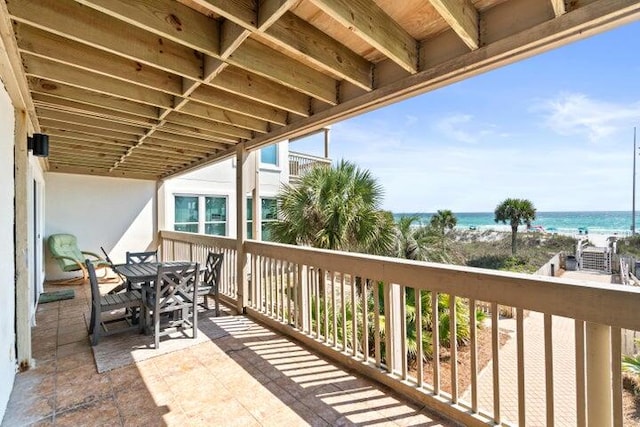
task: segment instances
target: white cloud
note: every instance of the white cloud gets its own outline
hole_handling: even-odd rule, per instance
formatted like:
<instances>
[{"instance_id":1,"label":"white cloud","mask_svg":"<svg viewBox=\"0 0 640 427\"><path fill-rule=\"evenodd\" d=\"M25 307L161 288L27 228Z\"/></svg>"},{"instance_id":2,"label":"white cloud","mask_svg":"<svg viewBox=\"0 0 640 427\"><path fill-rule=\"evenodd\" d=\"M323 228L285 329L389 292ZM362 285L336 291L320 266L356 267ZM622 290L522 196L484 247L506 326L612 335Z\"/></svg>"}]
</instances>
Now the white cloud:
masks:
<instances>
[{"instance_id":1,"label":"white cloud","mask_svg":"<svg viewBox=\"0 0 640 427\"><path fill-rule=\"evenodd\" d=\"M593 142L597 142L607 138L622 129L629 129L640 117L640 103L625 104L609 102L593 99L584 94L572 93L562 95L539 105L534 109L543 111L546 126L558 134L566 136L577 135L583 135Z\"/></svg>"},{"instance_id":2,"label":"white cloud","mask_svg":"<svg viewBox=\"0 0 640 427\"><path fill-rule=\"evenodd\" d=\"M470 144L476 144L488 138L494 139L499 138L510 137L509 133L500 131L497 125L480 120L471 114L455 113L438 119L434 124L434 129L446 138L456 142L460 142Z\"/></svg>"},{"instance_id":3,"label":"white cloud","mask_svg":"<svg viewBox=\"0 0 640 427\"><path fill-rule=\"evenodd\" d=\"M478 140L476 134L464 129L464 126L470 124L473 118L473 116L466 114L455 114L443 118L434 125L436 129L447 137L456 141L467 143L476 143Z\"/></svg>"}]
</instances>

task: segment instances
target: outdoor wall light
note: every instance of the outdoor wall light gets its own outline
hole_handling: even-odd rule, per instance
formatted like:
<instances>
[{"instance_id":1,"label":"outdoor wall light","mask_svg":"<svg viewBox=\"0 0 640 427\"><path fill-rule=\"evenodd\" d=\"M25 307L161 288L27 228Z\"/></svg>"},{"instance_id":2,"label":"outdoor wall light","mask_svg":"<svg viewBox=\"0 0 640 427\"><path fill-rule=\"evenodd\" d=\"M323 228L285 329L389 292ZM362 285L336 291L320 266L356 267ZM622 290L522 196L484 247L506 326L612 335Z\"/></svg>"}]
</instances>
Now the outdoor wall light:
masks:
<instances>
[{"instance_id":1,"label":"outdoor wall light","mask_svg":"<svg viewBox=\"0 0 640 427\"><path fill-rule=\"evenodd\" d=\"M32 137L27 137L28 143L28 150L32 150L34 156L43 157L47 157L49 153L49 139L48 135L44 134L35 133Z\"/></svg>"}]
</instances>

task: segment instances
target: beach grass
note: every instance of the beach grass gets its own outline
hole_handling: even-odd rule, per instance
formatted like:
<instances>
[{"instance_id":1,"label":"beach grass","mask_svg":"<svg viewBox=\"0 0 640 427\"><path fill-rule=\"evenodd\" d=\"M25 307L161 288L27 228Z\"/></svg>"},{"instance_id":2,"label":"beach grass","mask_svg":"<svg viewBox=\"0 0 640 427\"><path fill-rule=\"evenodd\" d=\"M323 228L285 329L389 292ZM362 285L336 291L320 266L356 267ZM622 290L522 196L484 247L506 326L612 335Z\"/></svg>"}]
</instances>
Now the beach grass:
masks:
<instances>
[{"instance_id":1,"label":"beach grass","mask_svg":"<svg viewBox=\"0 0 640 427\"><path fill-rule=\"evenodd\" d=\"M451 261L455 264L491 269L527 273L534 273L556 254L562 251L573 253L576 246L576 239L570 236L544 234L536 232L526 233L519 233L517 238L518 252L514 257L511 253L511 233L480 231L456 231L449 248Z\"/></svg>"}]
</instances>

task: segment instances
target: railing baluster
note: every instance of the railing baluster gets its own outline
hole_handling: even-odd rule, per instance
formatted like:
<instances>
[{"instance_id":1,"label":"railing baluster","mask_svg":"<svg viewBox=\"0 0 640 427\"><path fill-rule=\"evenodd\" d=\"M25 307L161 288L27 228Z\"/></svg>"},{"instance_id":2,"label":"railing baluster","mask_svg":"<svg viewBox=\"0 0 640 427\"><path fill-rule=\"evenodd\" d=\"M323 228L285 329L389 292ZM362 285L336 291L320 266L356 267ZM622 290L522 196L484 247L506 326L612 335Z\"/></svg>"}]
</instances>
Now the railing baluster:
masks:
<instances>
[{"instance_id":1,"label":"railing baluster","mask_svg":"<svg viewBox=\"0 0 640 427\"><path fill-rule=\"evenodd\" d=\"M517 349L517 371L518 393L518 417L520 426L526 426L526 399L525 376L524 353L524 312L522 308L516 308L516 327Z\"/></svg>"},{"instance_id":2,"label":"railing baluster","mask_svg":"<svg viewBox=\"0 0 640 427\"><path fill-rule=\"evenodd\" d=\"M251 296L252 298L251 305L254 309L258 307L258 275L258 255L251 255L252 264L250 280L251 284Z\"/></svg>"},{"instance_id":3,"label":"railing baluster","mask_svg":"<svg viewBox=\"0 0 640 427\"><path fill-rule=\"evenodd\" d=\"M285 261L281 260L278 260L277 269L277 277L279 278L280 288L280 314L279 318L283 323L286 322L287 315L286 310L286 304L285 297L286 299L285 290Z\"/></svg>"},{"instance_id":4,"label":"railing baluster","mask_svg":"<svg viewBox=\"0 0 640 427\"><path fill-rule=\"evenodd\" d=\"M622 355L621 328L611 327L611 336L612 386L612 400L613 422L613 427L618 427L622 426L622 377L621 367Z\"/></svg>"},{"instance_id":5,"label":"railing baluster","mask_svg":"<svg viewBox=\"0 0 640 427\"><path fill-rule=\"evenodd\" d=\"M545 380L546 402L546 420L547 426L554 426L554 401L553 364L553 347L552 326L553 320L551 315L544 313L544 344L545 350Z\"/></svg>"},{"instance_id":6,"label":"railing baluster","mask_svg":"<svg viewBox=\"0 0 640 427\"><path fill-rule=\"evenodd\" d=\"M347 333L347 315L345 293L345 275L343 272L341 275L340 290L341 307L342 319L342 350L346 352L347 350L347 344L348 340ZM353 283L354 279L351 275L351 283Z\"/></svg>"},{"instance_id":7,"label":"railing baluster","mask_svg":"<svg viewBox=\"0 0 640 427\"><path fill-rule=\"evenodd\" d=\"M329 305L327 293L327 271L323 268L320 275L323 305L323 334L324 342L327 343L329 342L329 317L328 313L329 309Z\"/></svg>"},{"instance_id":8,"label":"railing baluster","mask_svg":"<svg viewBox=\"0 0 640 427\"><path fill-rule=\"evenodd\" d=\"M499 307L497 303L493 302L491 305L491 312L492 320L491 324L492 328L492 356L493 378L493 392L494 420L495 424L501 424L500 403L500 391L499 368L499 331L498 327L499 313Z\"/></svg>"},{"instance_id":9,"label":"railing baluster","mask_svg":"<svg viewBox=\"0 0 640 427\"><path fill-rule=\"evenodd\" d=\"M292 286L292 279L293 265L287 261L285 262L286 266L286 288L287 302L288 320L288 324L294 325L293 316L293 294L294 286Z\"/></svg>"},{"instance_id":10,"label":"railing baluster","mask_svg":"<svg viewBox=\"0 0 640 427\"><path fill-rule=\"evenodd\" d=\"M336 300L335 283L335 279L336 271L330 273L331 293L332 315L332 336L333 340L332 345L336 349L338 346L338 331L337 333L338 327L337 321Z\"/></svg>"},{"instance_id":11,"label":"railing baluster","mask_svg":"<svg viewBox=\"0 0 640 427\"><path fill-rule=\"evenodd\" d=\"M307 266L306 271L307 278L306 282L307 288L307 298L309 307L307 311L308 328L308 332L310 336L313 334L313 303L314 299L313 286L313 274L314 270L312 266Z\"/></svg>"},{"instance_id":12,"label":"railing baluster","mask_svg":"<svg viewBox=\"0 0 640 427\"><path fill-rule=\"evenodd\" d=\"M368 333L369 329L368 314L368 280L363 277L362 293L361 298L362 296L362 332L362 337L361 337L363 352L363 358L366 363L369 359L369 344Z\"/></svg>"},{"instance_id":13,"label":"railing baluster","mask_svg":"<svg viewBox=\"0 0 640 427\"><path fill-rule=\"evenodd\" d=\"M357 309L356 292L357 284L357 280L355 280L351 287L351 295L352 317L352 353L354 357L357 356L358 348L357 317L356 313ZM352 277L356 277L354 274ZM360 280L364 280L361 277Z\"/></svg>"},{"instance_id":14,"label":"railing baluster","mask_svg":"<svg viewBox=\"0 0 640 427\"><path fill-rule=\"evenodd\" d=\"M315 270L313 277L316 299L315 297L316 303L316 337L319 341L321 336L320 332L322 320L320 314L320 270Z\"/></svg>"},{"instance_id":15,"label":"railing baluster","mask_svg":"<svg viewBox=\"0 0 640 427\"><path fill-rule=\"evenodd\" d=\"M585 322L577 319L575 321L575 346L576 368L576 397L577 425L580 427L586 426L586 394L585 349Z\"/></svg>"},{"instance_id":16,"label":"railing baluster","mask_svg":"<svg viewBox=\"0 0 640 427\"><path fill-rule=\"evenodd\" d=\"M470 324L470 347L471 387L471 407L473 414L478 413L478 387L477 350L477 330L476 305L476 301L470 298L469 302Z\"/></svg>"},{"instance_id":17,"label":"railing baluster","mask_svg":"<svg viewBox=\"0 0 640 427\"><path fill-rule=\"evenodd\" d=\"M438 292L434 291L431 291L432 319L432 323L431 328L432 332L433 364L433 387L435 396L440 394L440 360L439 355L440 351L439 326Z\"/></svg>"},{"instance_id":18,"label":"railing baluster","mask_svg":"<svg viewBox=\"0 0 640 427\"><path fill-rule=\"evenodd\" d=\"M458 401L458 376L457 365L458 361L457 344L457 321L456 298L454 295L449 295L449 303L450 345L450 356L451 392L451 397L452 403L456 404Z\"/></svg>"},{"instance_id":19,"label":"railing baluster","mask_svg":"<svg viewBox=\"0 0 640 427\"><path fill-rule=\"evenodd\" d=\"M300 318L299 288L300 284L300 273L299 275L300 268L300 264L291 264L292 269L291 278L291 284L290 284L292 295L292 309L293 315L294 325L297 329L301 329Z\"/></svg>"},{"instance_id":20,"label":"railing baluster","mask_svg":"<svg viewBox=\"0 0 640 427\"><path fill-rule=\"evenodd\" d=\"M382 367L381 366L381 351L380 328L380 305L379 301L380 295L379 288L379 284L375 281L373 290L374 306L374 343L375 363L378 368ZM352 279L353 282L353 276Z\"/></svg>"},{"instance_id":21,"label":"railing baluster","mask_svg":"<svg viewBox=\"0 0 640 427\"><path fill-rule=\"evenodd\" d=\"M406 288L403 284L400 287L400 325L401 329L400 334L401 338L400 342L401 368L402 372L401 373L402 379L406 381L408 379L407 358L407 336L406 313Z\"/></svg>"},{"instance_id":22,"label":"railing baluster","mask_svg":"<svg viewBox=\"0 0 640 427\"><path fill-rule=\"evenodd\" d=\"M417 385L419 388L423 388L424 378L424 370L423 366L424 354L423 341L422 314L422 302L421 297L422 293L419 288L415 288L415 314L416 318L415 322L416 326L417 353L416 357L417 365Z\"/></svg>"},{"instance_id":23,"label":"railing baluster","mask_svg":"<svg viewBox=\"0 0 640 427\"><path fill-rule=\"evenodd\" d=\"M270 256L268 259L268 284L269 302L268 306L269 308L268 312L271 317L275 317L274 314L274 300L273 277L273 266L274 260Z\"/></svg>"}]
</instances>

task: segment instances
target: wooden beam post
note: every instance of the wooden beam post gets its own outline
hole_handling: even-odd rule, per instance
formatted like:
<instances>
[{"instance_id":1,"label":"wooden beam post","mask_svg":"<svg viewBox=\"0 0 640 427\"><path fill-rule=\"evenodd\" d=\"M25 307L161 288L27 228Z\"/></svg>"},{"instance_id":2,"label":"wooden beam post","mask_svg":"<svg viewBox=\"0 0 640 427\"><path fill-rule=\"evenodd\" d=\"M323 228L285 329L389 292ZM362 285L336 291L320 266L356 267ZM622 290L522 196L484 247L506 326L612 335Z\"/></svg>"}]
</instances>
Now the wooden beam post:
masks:
<instances>
[{"instance_id":1,"label":"wooden beam post","mask_svg":"<svg viewBox=\"0 0 640 427\"><path fill-rule=\"evenodd\" d=\"M587 425L607 427L612 425L612 404L611 359L611 351L610 326L586 322L586 332L585 336L586 346L586 381L587 421Z\"/></svg>"},{"instance_id":2,"label":"wooden beam post","mask_svg":"<svg viewBox=\"0 0 640 427\"><path fill-rule=\"evenodd\" d=\"M330 127L326 127L322 130L324 130L324 157L328 159L329 158L330 138L329 139Z\"/></svg>"},{"instance_id":3,"label":"wooden beam post","mask_svg":"<svg viewBox=\"0 0 640 427\"><path fill-rule=\"evenodd\" d=\"M15 286L16 298L15 302L16 322L17 360L21 371L27 370L32 366L31 351L31 306L29 274L29 199L28 195L29 187L29 159L27 146L28 120L25 110L15 109L14 157L15 185L15 266L16 281Z\"/></svg>"},{"instance_id":4,"label":"wooden beam post","mask_svg":"<svg viewBox=\"0 0 640 427\"><path fill-rule=\"evenodd\" d=\"M247 152L243 144L241 143L236 146L236 239L237 263L236 267L237 301L237 309L239 313L243 313L248 304L248 287L247 268L248 268L247 257L244 248L244 243L246 240L246 204L245 183L246 177L244 171L247 158Z\"/></svg>"}]
</instances>

